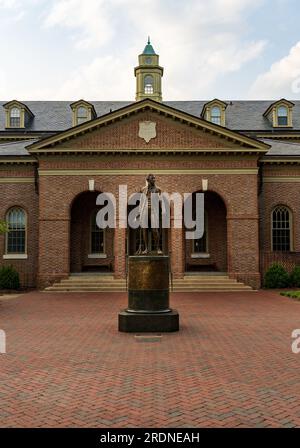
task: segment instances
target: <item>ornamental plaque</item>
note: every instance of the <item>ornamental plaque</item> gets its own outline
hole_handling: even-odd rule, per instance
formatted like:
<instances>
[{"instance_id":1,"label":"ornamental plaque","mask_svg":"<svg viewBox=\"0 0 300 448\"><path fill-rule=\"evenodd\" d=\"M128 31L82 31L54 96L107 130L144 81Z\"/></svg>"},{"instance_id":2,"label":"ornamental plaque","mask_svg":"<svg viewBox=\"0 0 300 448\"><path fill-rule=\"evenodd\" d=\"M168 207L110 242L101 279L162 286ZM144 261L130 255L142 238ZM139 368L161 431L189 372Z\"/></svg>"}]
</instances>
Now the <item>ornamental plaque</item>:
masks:
<instances>
[{"instance_id":1,"label":"ornamental plaque","mask_svg":"<svg viewBox=\"0 0 300 448\"><path fill-rule=\"evenodd\" d=\"M144 121L139 123L139 137L144 139L147 142L145 143L149 143L150 140L156 137L156 123L151 121Z\"/></svg>"}]
</instances>

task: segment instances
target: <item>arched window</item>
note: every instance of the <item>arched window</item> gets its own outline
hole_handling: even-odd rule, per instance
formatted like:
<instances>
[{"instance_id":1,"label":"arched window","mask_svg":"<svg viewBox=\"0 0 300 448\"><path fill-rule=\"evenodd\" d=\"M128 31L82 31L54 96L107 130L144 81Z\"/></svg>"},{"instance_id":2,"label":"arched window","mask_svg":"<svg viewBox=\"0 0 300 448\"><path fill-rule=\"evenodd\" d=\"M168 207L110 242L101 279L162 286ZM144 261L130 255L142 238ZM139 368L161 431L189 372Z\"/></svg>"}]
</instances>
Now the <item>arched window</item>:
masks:
<instances>
[{"instance_id":1,"label":"arched window","mask_svg":"<svg viewBox=\"0 0 300 448\"><path fill-rule=\"evenodd\" d=\"M278 126L287 126L288 124L288 108L285 106L280 106L278 109L277 114L277 118Z\"/></svg>"},{"instance_id":2,"label":"arched window","mask_svg":"<svg viewBox=\"0 0 300 448\"><path fill-rule=\"evenodd\" d=\"M8 211L6 216L6 220L8 227L8 231L6 235L6 254L26 254L26 228L27 224L26 215L25 211L21 208L15 207Z\"/></svg>"},{"instance_id":3,"label":"arched window","mask_svg":"<svg viewBox=\"0 0 300 448\"><path fill-rule=\"evenodd\" d=\"M86 107L80 106L77 110L77 124L80 124L88 120L88 111Z\"/></svg>"},{"instance_id":4,"label":"arched window","mask_svg":"<svg viewBox=\"0 0 300 448\"><path fill-rule=\"evenodd\" d=\"M285 206L279 205L274 208L272 212L272 250L277 251L286 252L291 251L291 241L292 219L292 215L289 209Z\"/></svg>"},{"instance_id":5,"label":"arched window","mask_svg":"<svg viewBox=\"0 0 300 448\"><path fill-rule=\"evenodd\" d=\"M20 122L21 115L20 110L19 108L15 107L13 107L10 111L10 127L12 127L19 128L21 123Z\"/></svg>"},{"instance_id":6,"label":"arched window","mask_svg":"<svg viewBox=\"0 0 300 448\"><path fill-rule=\"evenodd\" d=\"M154 86L153 77L150 75L146 75L144 79L144 93L147 94L153 94L154 90Z\"/></svg>"},{"instance_id":7,"label":"arched window","mask_svg":"<svg viewBox=\"0 0 300 448\"><path fill-rule=\"evenodd\" d=\"M219 106L214 106L211 110L211 122L216 124L221 125L221 110Z\"/></svg>"},{"instance_id":8,"label":"arched window","mask_svg":"<svg viewBox=\"0 0 300 448\"><path fill-rule=\"evenodd\" d=\"M104 243L104 229L99 228L96 221L97 214L99 210L94 210L91 215L91 254L104 254L105 250Z\"/></svg>"}]
</instances>

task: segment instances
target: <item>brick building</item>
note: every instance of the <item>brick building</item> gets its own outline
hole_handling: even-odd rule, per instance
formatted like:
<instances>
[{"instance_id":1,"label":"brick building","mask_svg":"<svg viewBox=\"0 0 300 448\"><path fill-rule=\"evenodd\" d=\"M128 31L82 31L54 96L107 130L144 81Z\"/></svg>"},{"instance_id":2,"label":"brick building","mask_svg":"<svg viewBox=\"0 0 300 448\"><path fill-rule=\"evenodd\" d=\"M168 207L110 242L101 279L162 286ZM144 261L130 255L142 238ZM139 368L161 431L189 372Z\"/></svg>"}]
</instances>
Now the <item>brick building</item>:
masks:
<instances>
[{"instance_id":1,"label":"brick building","mask_svg":"<svg viewBox=\"0 0 300 448\"><path fill-rule=\"evenodd\" d=\"M205 233L201 240L189 241L184 238L185 228L171 228L162 232L162 245L165 252L170 253L173 278L182 278L188 272L221 272L254 288L260 287L262 275L268 265L274 261L280 261L290 270L300 259L300 203L300 101L293 102L283 99L276 101L175 101L163 102L161 84L164 69L159 66L159 58L149 41L135 69L136 83L136 102L86 101L0 101L0 219L8 221L10 232L0 237L1 264L11 264L17 268L24 286L42 288L67 277L72 273L112 271L114 278L124 278L126 274L126 256L136 250L139 237L137 231L119 228L102 231L95 225L96 199L98 192L111 192L118 198L119 185L127 184L129 195L145 183L145 174L154 172L162 191L184 193L205 192ZM150 122L155 131L150 140L139 131L143 122Z\"/></svg>"}]
</instances>

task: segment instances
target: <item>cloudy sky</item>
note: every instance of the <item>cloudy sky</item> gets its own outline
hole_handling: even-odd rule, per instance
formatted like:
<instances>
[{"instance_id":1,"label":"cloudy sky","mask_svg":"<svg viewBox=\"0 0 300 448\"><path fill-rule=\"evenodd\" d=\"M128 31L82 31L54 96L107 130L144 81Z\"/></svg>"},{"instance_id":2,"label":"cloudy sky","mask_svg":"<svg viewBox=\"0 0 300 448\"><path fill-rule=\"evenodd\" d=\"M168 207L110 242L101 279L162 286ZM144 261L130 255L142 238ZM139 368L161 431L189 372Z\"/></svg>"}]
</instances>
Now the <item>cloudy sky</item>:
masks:
<instances>
[{"instance_id":1,"label":"cloudy sky","mask_svg":"<svg viewBox=\"0 0 300 448\"><path fill-rule=\"evenodd\" d=\"M108 0L0 0L0 100L25 100L51 99L74 100L81 98L88 100L134 100L135 86L133 68L137 63L137 55L143 51L149 33L154 48L160 55L160 63L165 69L163 84L163 96L165 100L219 99L270 99L282 97L300 99L300 15L299 0Z\"/></svg>"}]
</instances>

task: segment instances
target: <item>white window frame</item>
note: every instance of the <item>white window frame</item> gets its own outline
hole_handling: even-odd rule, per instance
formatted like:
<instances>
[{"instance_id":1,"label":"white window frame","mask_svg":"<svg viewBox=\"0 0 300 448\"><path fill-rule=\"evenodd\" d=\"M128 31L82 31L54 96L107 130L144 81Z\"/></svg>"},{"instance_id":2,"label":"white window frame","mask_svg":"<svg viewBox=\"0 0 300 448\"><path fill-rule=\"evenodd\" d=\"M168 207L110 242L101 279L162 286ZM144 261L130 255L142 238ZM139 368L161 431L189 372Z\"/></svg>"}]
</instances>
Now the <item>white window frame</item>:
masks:
<instances>
[{"instance_id":1,"label":"white window frame","mask_svg":"<svg viewBox=\"0 0 300 448\"><path fill-rule=\"evenodd\" d=\"M9 230L5 235L5 254L3 255L3 259L26 259L28 258L27 251L27 243L28 223L28 219L26 210L23 207L19 206L14 206L7 210L5 217L6 222L9 228L9 222L8 220L9 216L13 211L20 210L24 213L25 229L25 239L24 252L8 252L8 242Z\"/></svg>"}]
</instances>

